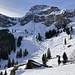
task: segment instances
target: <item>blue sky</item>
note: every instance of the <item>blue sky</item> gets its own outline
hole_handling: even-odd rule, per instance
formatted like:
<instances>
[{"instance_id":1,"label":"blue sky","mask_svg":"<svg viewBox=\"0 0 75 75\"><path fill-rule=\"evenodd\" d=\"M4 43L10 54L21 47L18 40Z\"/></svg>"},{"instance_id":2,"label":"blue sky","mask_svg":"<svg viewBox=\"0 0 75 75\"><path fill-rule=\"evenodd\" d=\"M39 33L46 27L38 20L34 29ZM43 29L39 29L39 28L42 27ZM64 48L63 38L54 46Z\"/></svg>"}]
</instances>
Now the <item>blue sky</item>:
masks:
<instances>
[{"instance_id":1,"label":"blue sky","mask_svg":"<svg viewBox=\"0 0 75 75\"><path fill-rule=\"evenodd\" d=\"M15 15L15 17L19 17L25 15L25 14L30 8L31 7L34 5L39 4L43 4L51 6L57 6L62 9L67 8L74 8L75 6L75 0L0 0L0 13L2 13L6 15L14 17Z\"/></svg>"}]
</instances>

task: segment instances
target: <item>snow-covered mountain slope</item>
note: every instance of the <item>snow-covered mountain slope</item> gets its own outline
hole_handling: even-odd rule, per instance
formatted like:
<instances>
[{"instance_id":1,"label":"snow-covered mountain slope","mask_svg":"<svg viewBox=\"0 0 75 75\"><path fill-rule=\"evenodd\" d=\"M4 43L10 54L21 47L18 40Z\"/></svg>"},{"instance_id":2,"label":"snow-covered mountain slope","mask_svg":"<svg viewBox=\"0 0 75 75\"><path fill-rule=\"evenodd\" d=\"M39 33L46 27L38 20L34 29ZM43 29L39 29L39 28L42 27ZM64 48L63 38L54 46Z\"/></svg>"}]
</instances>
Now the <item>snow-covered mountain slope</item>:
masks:
<instances>
[{"instance_id":1,"label":"snow-covered mountain slope","mask_svg":"<svg viewBox=\"0 0 75 75\"><path fill-rule=\"evenodd\" d=\"M64 52L66 52L69 60L74 62L73 63L75 62L74 54L73 54L75 50L75 22L73 22L69 24L68 23L68 27L72 27L71 26L73 27L73 32L71 33L72 37L72 39L69 38L71 37L64 32L60 33L56 38L55 36L49 39L44 39L45 37L45 32L53 28L53 29L57 30L57 28L53 26L47 27L44 25L40 23L35 23L32 21L30 22L24 26L19 25L19 24L15 26L11 27L9 27L9 29L12 33L12 28L15 31L16 29L16 32L14 32L13 33L16 39L17 38L20 36L24 36L23 37L22 43L19 49L17 46L16 51L16 52L19 51L19 50L21 47L23 52L25 48L26 49L27 49L29 53L27 57L21 57L23 58L16 59L16 53L14 53L12 52L10 56L11 60L14 58L15 61L18 60L19 64L22 64L27 63L28 59L32 59L40 63L42 63L42 59L41 59L43 54L44 54L45 52L46 54L49 47L51 52L52 58L52 59L47 62L48 65L54 67L52 68L45 68L45 67L29 70L25 70L25 66L19 67L19 70L16 71L16 75L30 75L32 73L34 75L36 74L37 71L37 75L46 74L50 75L49 74L55 75L56 73L57 75L62 74L66 74L64 75L68 74L72 75L75 74L73 69L73 72L72 69L74 68L75 64L71 64L73 65L69 64L72 62L68 63L66 64L68 65L63 65L62 62L60 66L58 66L58 65L56 56L59 55L61 56L61 60L62 60L62 56ZM44 40L44 41L41 42L36 40L35 35L39 34L37 33L40 33ZM7 59L6 61L2 60L1 59L0 65L1 63L1 69L3 69L5 65L6 63L7 65ZM10 71L12 68L8 69L5 70L9 73L7 74L10 75ZM68 44L64 45L64 41L65 37L67 41L67 43ZM25 31L26 29L28 33L25 33ZM71 70L71 72L69 71L67 70ZM60 31L62 30L61 28Z\"/></svg>"},{"instance_id":2,"label":"snow-covered mountain slope","mask_svg":"<svg viewBox=\"0 0 75 75\"><path fill-rule=\"evenodd\" d=\"M45 52L46 54L49 47L50 48L52 59L51 59L46 63L50 66L52 66L52 68L49 68L43 67L30 70L27 70L25 69L26 65L20 66L16 71L16 75L31 75L32 72L33 75L37 74L35 75L40 75L44 74L51 75L49 74L56 75L54 74L58 75L62 74L63 75L74 75L75 73L73 68L75 67L75 54L74 56L75 50L75 22L74 18L75 19L73 15L75 14L71 15L73 14L67 11L68 10L64 11L66 10L60 11L61 10L57 11L58 9L59 8L54 7L51 9L51 7L49 11L53 9L55 8L57 9L54 13L54 11L50 13L50 11L48 15L45 15L44 13L45 18L46 17L47 17L54 14L57 16L59 14L60 14L59 16L60 18L60 15L65 17L63 18L66 18L65 15L73 22L68 23L67 26L68 27L70 28L72 25L73 29L73 32L72 30L71 35L72 39L70 39L70 35L67 35L66 32L63 32L63 28L57 29L56 25L54 25L54 23L49 25L48 28L45 24L44 26L44 21L40 22L35 22L35 18L34 20L32 16L30 20L27 20L27 22L25 25L26 19L25 21L25 17L23 17L19 19L17 19L16 24L16 25L9 27L7 27L14 36L16 40L16 43L19 36L21 36L23 37L21 44L21 46L20 47L16 47L16 51L15 53L12 51L11 55L8 56L12 59L10 60L14 59L15 62L18 61L19 64L18 65L22 64L26 64L29 59L32 59L40 63L42 63L42 56ZM62 56L65 51L68 57L68 60L71 61L65 64L67 65L63 65L63 63L62 63L58 66L57 60L58 61L57 55L60 55L61 59L62 62ZM45 33L51 30L55 30L58 31L59 29L59 33L57 37L55 36L53 36L53 37L49 39L45 39ZM4 68L7 64L7 60L1 60L0 63L1 66L0 71L4 72L4 70L6 70L8 74L9 75L10 75L10 73L13 67L9 68ZM17 60L16 55L17 51L21 50L19 49L22 49L22 54L25 49L29 50L28 51L28 55L26 57L18 58ZM42 38L42 41L38 41L36 38L36 37L38 34L39 32ZM39 10L41 10L45 12L46 11L48 12L49 7L45 9L44 10L41 6L41 9L36 8ZM67 44L65 46L64 41L65 37L66 39ZM23 27L20 22L23 22L24 23ZM44 14L39 15L41 14L37 14L40 16L43 15ZM68 14L63 14L67 12L68 12ZM30 14L26 14L27 16ZM58 20L57 18L56 23ZM3 18L5 18L4 16ZM27 19L29 19L28 17ZM11 20L10 18L9 20ZM0 29L2 29L1 27Z\"/></svg>"}]
</instances>

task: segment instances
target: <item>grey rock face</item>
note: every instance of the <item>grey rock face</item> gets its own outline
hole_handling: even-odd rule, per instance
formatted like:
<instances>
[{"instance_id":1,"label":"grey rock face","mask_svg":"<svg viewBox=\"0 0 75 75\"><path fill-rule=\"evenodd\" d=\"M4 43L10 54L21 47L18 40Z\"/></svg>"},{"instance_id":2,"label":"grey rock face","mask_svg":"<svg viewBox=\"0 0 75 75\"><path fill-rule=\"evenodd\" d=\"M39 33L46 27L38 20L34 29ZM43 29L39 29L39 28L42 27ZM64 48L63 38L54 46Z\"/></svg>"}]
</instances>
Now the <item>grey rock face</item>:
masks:
<instances>
[{"instance_id":1,"label":"grey rock face","mask_svg":"<svg viewBox=\"0 0 75 75\"><path fill-rule=\"evenodd\" d=\"M45 24L48 25L54 24L57 28L65 27L63 26L66 25L71 22L69 19L64 19L66 18L62 17L61 13L60 15L50 15L46 17L46 19Z\"/></svg>"},{"instance_id":2,"label":"grey rock face","mask_svg":"<svg viewBox=\"0 0 75 75\"><path fill-rule=\"evenodd\" d=\"M50 6L44 5L36 5L32 7L28 10L30 11L26 13L25 18L24 16L22 20L21 18L21 23L19 24L24 25L26 24L32 20L34 20L36 22L41 22L45 20L45 17L44 16L40 16L38 15L40 11Z\"/></svg>"},{"instance_id":3,"label":"grey rock face","mask_svg":"<svg viewBox=\"0 0 75 75\"><path fill-rule=\"evenodd\" d=\"M61 10L57 7L52 6L52 7L49 8L44 11L42 11L38 14L43 15L47 15L54 11L59 11Z\"/></svg>"}]
</instances>

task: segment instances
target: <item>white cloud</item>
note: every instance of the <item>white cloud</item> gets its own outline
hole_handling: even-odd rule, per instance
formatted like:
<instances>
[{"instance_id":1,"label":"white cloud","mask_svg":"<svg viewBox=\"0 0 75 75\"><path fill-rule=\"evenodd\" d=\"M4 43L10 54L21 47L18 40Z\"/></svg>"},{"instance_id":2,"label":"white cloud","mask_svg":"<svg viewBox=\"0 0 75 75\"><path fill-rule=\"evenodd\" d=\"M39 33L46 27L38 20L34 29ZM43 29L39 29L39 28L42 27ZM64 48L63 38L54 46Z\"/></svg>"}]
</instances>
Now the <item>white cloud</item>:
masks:
<instances>
[{"instance_id":1,"label":"white cloud","mask_svg":"<svg viewBox=\"0 0 75 75\"><path fill-rule=\"evenodd\" d=\"M12 11L6 9L0 8L0 13L11 17L21 17L22 15L18 13L16 13Z\"/></svg>"}]
</instances>

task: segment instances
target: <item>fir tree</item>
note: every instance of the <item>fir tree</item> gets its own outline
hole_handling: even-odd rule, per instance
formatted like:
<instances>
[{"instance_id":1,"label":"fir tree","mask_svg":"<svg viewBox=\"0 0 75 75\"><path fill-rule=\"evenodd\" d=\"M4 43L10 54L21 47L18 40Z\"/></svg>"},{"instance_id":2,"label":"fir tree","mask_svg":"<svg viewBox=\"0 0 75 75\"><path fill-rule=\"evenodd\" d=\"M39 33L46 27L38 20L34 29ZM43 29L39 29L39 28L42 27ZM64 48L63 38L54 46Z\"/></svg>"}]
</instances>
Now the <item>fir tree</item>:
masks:
<instances>
[{"instance_id":1,"label":"fir tree","mask_svg":"<svg viewBox=\"0 0 75 75\"><path fill-rule=\"evenodd\" d=\"M60 60L60 56L58 56L58 65L60 65L61 61Z\"/></svg>"},{"instance_id":2,"label":"fir tree","mask_svg":"<svg viewBox=\"0 0 75 75\"><path fill-rule=\"evenodd\" d=\"M9 69L11 66L11 61L9 57L8 61L8 65L7 63Z\"/></svg>"},{"instance_id":3,"label":"fir tree","mask_svg":"<svg viewBox=\"0 0 75 75\"><path fill-rule=\"evenodd\" d=\"M19 36L17 41L17 45L18 47L21 46L21 42L23 37L21 36Z\"/></svg>"},{"instance_id":4,"label":"fir tree","mask_svg":"<svg viewBox=\"0 0 75 75\"><path fill-rule=\"evenodd\" d=\"M63 55L63 64L65 64L68 60L67 54L64 52Z\"/></svg>"},{"instance_id":5,"label":"fir tree","mask_svg":"<svg viewBox=\"0 0 75 75\"><path fill-rule=\"evenodd\" d=\"M19 58L19 51L17 51L16 58Z\"/></svg>"},{"instance_id":6,"label":"fir tree","mask_svg":"<svg viewBox=\"0 0 75 75\"><path fill-rule=\"evenodd\" d=\"M21 59L22 55L22 49L20 49L20 56L19 56Z\"/></svg>"},{"instance_id":7,"label":"fir tree","mask_svg":"<svg viewBox=\"0 0 75 75\"><path fill-rule=\"evenodd\" d=\"M44 53L46 62L48 61L47 58L46 52L45 55Z\"/></svg>"},{"instance_id":8,"label":"fir tree","mask_svg":"<svg viewBox=\"0 0 75 75\"><path fill-rule=\"evenodd\" d=\"M46 54L43 54L42 58L42 62L45 67L47 62Z\"/></svg>"},{"instance_id":9,"label":"fir tree","mask_svg":"<svg viewBox=\"0 0 75 75\"><path fill-rule=\"evenodd\" d=\"M65 37L64 42L65 46L67 44L66 39Z\"/></svg>"},{"instance_id":10,"label":"fir tree","mask_svg":"<svg viewBox=\"0 0 75 75\"><path fill-rule=\"evenodd\" d=\"M71 31L73 31L72 25L71 27Z\"/></svg>"},{"instance_id":11,"label":"fir tree","mask_svg":"<svg viewBox=\"0 0 75 75\"><path fill-rule=\"evenodd\" d=\"M14 45L15 40L13 39L15 39L13 34L10 33L8 29L3 29L1 30L0 31L0 59L7 60L8 59L11 52L11 50L12 52L14 47L15 43Z\"/></svg>"},{"instance_id":12,"label":"fir tree","mask_svg":"<svg viewBox=\"0 0 75 75\"><path fill-rule=\"evenodd\" d=\"M45 35L46 39L48 39L52 37L56 34L56 32L53 28L53 30L49 30L49 32L46 32Z\"/></svg>"},{"instance_id":13,"label":"fir tree","mask_svg":"<svg viewBox=\"0 0 75 75\"><path fill-rule=\"evenodd\" d=\"M15 63L13 58L12 60L12 67L13 67Z\"/></svg>"},{"instance_id":14,"label":"fir tree","mask_svg":"<svg viewBox=\"0 0 75 75\"><path fill-rule=\"evenodd\" d=\"M50 47L49 49L48 47L47 54L47 58L50 59L51 57Z\"/></svg>"},{"instance_id":15,"label":"fir tree","mask_svg":"<svg viewBox=\"0 0 75 75\"><path fill-rule=\"evenodd\" d=\"M17 51L16 58L21 58L22 56L22 49L19 50L21 51Z\"/></svg>"}]
</instances>

